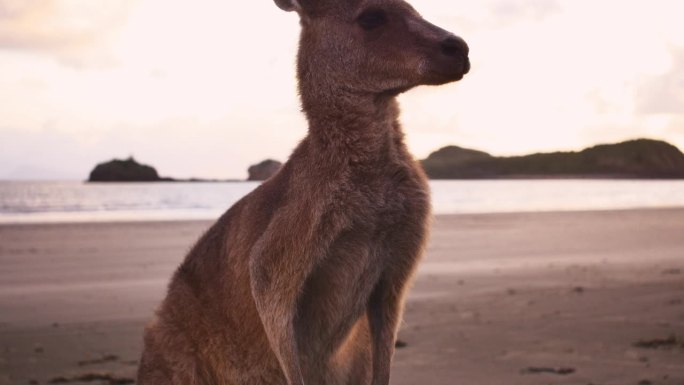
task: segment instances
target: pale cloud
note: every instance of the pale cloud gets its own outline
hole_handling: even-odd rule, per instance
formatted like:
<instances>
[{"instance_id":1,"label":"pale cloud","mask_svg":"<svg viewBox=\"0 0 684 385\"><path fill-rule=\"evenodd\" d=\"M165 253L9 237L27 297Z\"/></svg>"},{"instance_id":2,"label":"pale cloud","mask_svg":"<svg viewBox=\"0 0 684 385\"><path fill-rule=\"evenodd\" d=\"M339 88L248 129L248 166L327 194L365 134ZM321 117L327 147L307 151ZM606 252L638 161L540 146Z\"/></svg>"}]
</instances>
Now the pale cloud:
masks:
<instances>
[{"instance_id":1,"label":"pale cloud","mask_svg":"<svg viewBox=\"0 0 684 385\"><path fill-rule=\"evenodd\" d=\"M0 50L14 50L24 52L46 54L56 58L61 62L73 66L99 66L111 64L114 60L109 50L109 44L111 39L125 22L131 10L138 0L0 0Z\"/></svg>"},{"instance_id":2,"label":"pale cloud","mask_svg":"<svg viewBox=\"0 0 684 385\"><path fill-rule=\"evenodd\" d=\"M666 72L657 76L649 77L638 90L638 98L637 102L638 112L644 114L673 114L684 115L684 48L672 49L672 67Z\"/></svg>"},{"instance_id":3,"label":"pale cloud","mask_svg":"<svg viewBox=\"0 0 684 385\"><path fill-rule=\"evenodd\" d=\"M509 22L520 22L532 20L539 20L557 13L562 10L560 4L555 0L530 0L526 1L512 0L501 0L492 4L490 9L492 15L497 21L506 23Z\"/></svg>"}]
</instances>

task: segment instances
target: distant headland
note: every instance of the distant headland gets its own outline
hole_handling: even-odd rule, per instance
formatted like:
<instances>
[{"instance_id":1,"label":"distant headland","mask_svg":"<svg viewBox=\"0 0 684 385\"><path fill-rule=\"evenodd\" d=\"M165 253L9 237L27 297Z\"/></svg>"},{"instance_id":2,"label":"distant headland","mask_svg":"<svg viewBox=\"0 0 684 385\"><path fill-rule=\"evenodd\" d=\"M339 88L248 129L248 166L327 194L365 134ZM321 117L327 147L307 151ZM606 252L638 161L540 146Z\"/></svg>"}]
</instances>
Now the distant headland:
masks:
<instances>
[{"instance_id":1,"label":"distant headland","mask_svg":"<svg viewBox=\"0 0 684 385\"><path fill-rule=\"evenodd\" d=\"M676 147L666 142L647 139L637 139L614 144L597 145L578 152L535 153L530 155L509 157L497 157L480 151L452 146L445 147L433 153L421 163L430 179L511 179L534 178L610 178L669 179L684 178L684 154Z\"/></svg>"},{"instance_id":2,"label":"distant headland","mask_svg":"<svg viewBox=\"0 0 684 385\"><path fill-rule=\"evenodd\" d=\"M509 157L497 157L481 151L453 146L448 146L434 152L421 162L429 178L434 179L505 179L540 178L606 178L675 179L684 178L684 154L676 147L666 142L648 139L637 139L619 143L598 145L576 152L535 153L530 155ZM139 163L133 157L123 160L116 159L98 164L90 174L88 182L218 182L230 180L203 179L177 179L166 177L160 177L154 167ZM269 159L248 168L249 181L266 180L283 166L280 162Z\"/></svg>"}]
</instances>

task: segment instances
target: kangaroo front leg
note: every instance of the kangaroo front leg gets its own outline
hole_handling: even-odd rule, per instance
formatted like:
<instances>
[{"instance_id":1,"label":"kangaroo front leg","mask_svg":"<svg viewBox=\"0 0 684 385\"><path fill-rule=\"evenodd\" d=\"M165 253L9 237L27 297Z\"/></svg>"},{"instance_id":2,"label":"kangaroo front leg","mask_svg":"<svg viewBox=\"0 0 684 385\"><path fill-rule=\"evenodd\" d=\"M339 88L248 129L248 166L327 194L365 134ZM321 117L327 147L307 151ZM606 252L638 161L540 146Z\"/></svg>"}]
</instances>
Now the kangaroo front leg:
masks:
<instances>
[{"instance_id":1,"label":"kangaroo front leg","mask_svg":"<svg viewBox=\"0 0 684 385\"><path fill-rule=\"evenodd\" d=\"M265 331L271 346L279 362L287 381L288 385L306 385L303 377L298 347L294 331L295 313L298 288L294 280L287 282L282 278L275 278L276 282L265 279L254 279L252 285L252 291L256 306ZM258 266L252 270L254 275L263 275L267 274L264 266ZM254 274L255 270L259 272Z\"/></svg>"},{"instance_id":2,"label":"kangaroo front leg","mask_svg":"<svg viewBox=\"0 0 684 385\"><path fill-rule=\"evenodd\" d=\"M306 383L303 373L295 328L297 320L297 304L305 282L318 261L325 253L327 237L320 237L318 219L314 217L298 217L299 221L292 223L293 216L284 211L280 216L276 215L267 229L252 250L249 263L252 294L267 337L289 385L312 385ZM299 213L312 213L316 210L300 209ZM330 233L334 229L325 229ZM297 224L301 228L295 228Z\"/></svg>"},{"instance_id":3,"label":"kangaroo front leg","mask_svg":"<svg viewBox=\"0 0 684 385\"><path fill-rule=\"evenodd\" d=\"M386 277L382 277L376 286L369 300L368 307L368 316L370 329L372 337L372 346L373 368L372 385L385 385L389 384L390 376L390 368L392 357L394 353L396 336L401 319L403 303L403 295L405 279L400 282L394 282L388 281Z\"/></svg>"}]
</instances>

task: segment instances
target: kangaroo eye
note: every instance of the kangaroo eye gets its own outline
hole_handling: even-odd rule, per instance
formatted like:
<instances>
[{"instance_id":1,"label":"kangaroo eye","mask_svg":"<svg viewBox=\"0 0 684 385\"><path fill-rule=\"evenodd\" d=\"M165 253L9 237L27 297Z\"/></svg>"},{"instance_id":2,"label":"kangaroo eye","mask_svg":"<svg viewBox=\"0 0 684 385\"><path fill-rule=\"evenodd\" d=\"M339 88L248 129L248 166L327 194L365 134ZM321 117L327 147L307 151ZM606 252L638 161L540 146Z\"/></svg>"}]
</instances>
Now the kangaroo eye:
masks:
<instances>
[{"instance_id":1,"label":"kangaroo eye","mask_svg":"<svg viewBox=\"0 0 684 385\"><path fill-rule=\"evenodd\" d=\"M370 30L374 29L383 25L387 22L387 17L386 13L382 10L378 9L368 9L359 16L357 20L361 27L366 30Z\"/></svg>"}]
</instances>

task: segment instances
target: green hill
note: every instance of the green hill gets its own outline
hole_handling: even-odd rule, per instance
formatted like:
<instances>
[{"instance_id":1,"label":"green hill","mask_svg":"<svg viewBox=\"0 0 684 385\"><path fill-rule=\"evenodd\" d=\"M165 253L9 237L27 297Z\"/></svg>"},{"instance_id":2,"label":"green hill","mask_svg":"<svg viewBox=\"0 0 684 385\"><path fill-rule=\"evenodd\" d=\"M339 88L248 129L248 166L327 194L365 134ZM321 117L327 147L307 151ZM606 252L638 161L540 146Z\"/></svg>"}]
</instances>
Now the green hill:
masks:
<instances>
[{"instance_id":1,"label":"green hill","mask_svg":"<svg viewBox=\"0 0 684 385\"><path fill-rule=\"evenodd\" d=\"M452 146L443 148L433 153L422 163L430 179L473 179L496 178L667 178L684 178L684 154L674 146L665 142L647 139L638 139L615 144L599 145L576 152L539 153L525 156L507 157L495 157L483 152Z\"/></svg>"}]
</instances>

